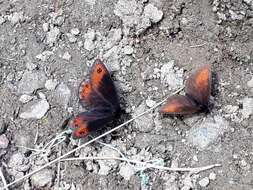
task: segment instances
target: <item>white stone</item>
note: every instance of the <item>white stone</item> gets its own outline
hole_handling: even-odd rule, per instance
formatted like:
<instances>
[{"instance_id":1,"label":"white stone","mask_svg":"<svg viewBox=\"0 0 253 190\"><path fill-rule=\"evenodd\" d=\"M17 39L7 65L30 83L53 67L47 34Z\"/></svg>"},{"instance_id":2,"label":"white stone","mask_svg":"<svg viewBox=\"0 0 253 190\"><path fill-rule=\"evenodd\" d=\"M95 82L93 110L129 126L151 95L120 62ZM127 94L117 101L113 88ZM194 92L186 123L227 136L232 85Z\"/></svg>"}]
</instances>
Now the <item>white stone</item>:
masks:
<instances>
[{"instance_id":1,"label":"white stone","mask_svg":"<svg viewBox=\"0 0 253 190\"><path fill-rule=\"evenodd\" d=\"M77 28L72 28L70 32L72 33L70 34L77 35L80 33L80 30Z\"/></svg>"},{"instance_id":2,"label":"white stone","mask_svg":"<svg viewBox=\"0 0 253 190\"><path fill-rule=\"evenodd\" d=\"M15 12L8 17L8 18L12 24L15 24L23 20L23 12Z\"/></svg>"},{"instance_id":3,"label":"white stone","mask_svg":"<svg viewBox=\"0 0 253 190\"><path fill-rule=\"evenodd\" d=\"M247 166L247 162L243 159L240 161L240 165L243 167L246 167Z\"/></svg>"},{"instance_id":4,"label":"white stone","mask_svg":"<svg viewBox=\"0 0 253 190\"><path fill-rule=\"evenodd\" d=\"M43 23L42 26L42 28L44 32L48 32L49 30L49 23Z\"/></svg>"},{"instance_id":5,"label":"white stone","mask_svg":"<svg viewBox=\"0 0 253 190\"><path fill-rule=\"evenodd\" d=\"M126 180L130 180L131 176L133 176L135 173L134 168L128 164L124 164L120 166L119 174Z\"/></svg>"},{"instance_id":6,"label":"white stone","mask_svg":"<svg viewBox=\"0 0 253 190\"><path fill-rule=\"evenodd\" d=\"M52 183L54 176L55 175L53 170L48 169L44 169L36 173L29 178L31 178L31 182L34 187L42 187L46 186L50 187Z\"/></svg>"},{"instance_id":7,"label":"white stone","mask_svg":"<svg viewBox=\"0 0 253 190\"><path fill-rule=\"evenodd\" d=\"M31 62L27 62L26 64L26 68L30 71L34 70L34 68L35 70L37 66L33 63Z\"/></svg>"},{"instance_id":8,"label":"white stone","mask_svg":"<svg viewBox=\"0 0 253 190\"><path fill-rule=\"evenodd\" d=\"M212 171L209 175L209 179L212 180L216 180L216 174L213 172Z\"/></svg>"},{"instance_id":9,"label":"white stone","mask_svg":"<svg viewBox=\"0 0 253 190\"><path fill-rule=\"evenodd\" d=\"M199 181L199 185L202 187L204 187L208 186L209 182L209 178L207 177L204 178Z\"/></svg>"},{"instance_id":10,"label":"white stone","mask_svg":"<svg viewBox=\"0 0 253 190\"><path fill-rule=\"evenodd\" d=\"M229 129L229 125L227 121L220 116L214 116L214 118L208 118L203 121L199 124L196 124L196 126L190 129L189 132L187 139L188 143L189 142L201 150L206 149L210 144L214 142L221 136L225 133L225 131Z\"/></svg>"},{"instance_id":11,"label":"white stone","mask_svg":"<svg viewBox=\"0 0 253 190\"><path fill-rule=\"evenodd\" d=\"M32 96L25 94L24 94L20 96L19 101L23 103L26 103L32 100L34 98Z\"/></svg>"},{"instance_id":12,"label":"white stone","mask_svg":"<svg viewBox=\"0 0 253 190\"><path fill-rule=\"evenodd\" d=\"M251 88L253 88L253 76L252 79L247 82L247 86Z\"/></svg>"},{"instance_id":13,"label":"white stone","mask_svg":"<svg viewBox=\"0 0 253 190\"><path fill-rule=\"evenodd\" d=\"M72 56L68 53L70 52L65 52L62 57L63 59L68 61L72 59L71 58Z\"/></svg>"},{"instance_id":14,"label":"white stone","mask_svg":"<svg viewBox=\"0 0 253 190\"><path fill-rule=\"evenodd\" d=\"M176 70L174 67L174 60L171 61L165 64L161 67L161 80L162 84L168 86L170 90L175 90L179 88L183 87L183 69Z\"/></svg>"},{"instance_id":15,"label":"white stone","mask_svg":"<svg viewBox=\"0 0 253 190\"><path fill-rule=\"evenodd\" d=\"M243 105L243 109L241 110L242 116L245 120L246 119L250 117L252 115L253 111L253 98L251 98L245 97L242 101Z\"/></svg>"},{"instance_id":16,"label":"white stone","mask_svg":"<svg viewBox=\"0 0 253 190\"><path fill-rule=\"evenodd\" d=\"M0 16L0 25L4 23L5 22L5 18L2 16Z\"/></svg>"},{"instance_id":17,"label":"white stone","mask_svg":"<svg viewBox=\"0 0 253 190\"><path fill-rule=\"evenodd\" d=\"M49 109L49 105L47 101L48 100L42 99L44 100L40 100L36 102L29 107L23 112L20 114L20 118L27 119L41 119L46 113Z\"/></svg>"},{"instance_id":18,"label":"white stone","mask_svg":"<svg viewBox=\"0 0 253 190\"><path fill-rule=\"evenodd\" d=\"M125 46L123 50L124 52L124 54L129 55L131 55L133 52L134 51L132 47L128 45L126 46Z\"/></svg>"},{"instance_id":19,"label":"white stone","mask_svg":"<svg viewBox=\"0 0 253 190\"><path fill-rule=\"evenodd\" d=\"M57 40L60 34L60 30L56 27L52 27L54 28L51 28L49 32L47 32L47 37L46 35L47 43L47 44L51 44L50 45L55 43Z\"/></svg>"},{"instance_id":20,"label":"white stone","mask_svg":"<svg viewBox=\"0 0 253 190\"><path fill-rule=\"evenodd\" d=\"M155 106L156 102L153 100L149 98L146 100L146 105L150 108L154 106Z\"/></svg>"},{"instance_id":21,"label":"white stone","mask_svg":"<svg viewBox=\"0 0 253 190\"><path fill-rule=\"evenodd\" d=\"M0 149L6 149L8 147L9 141L5 134L1 134L3 135L0 135Z\"/></svg>"},{"instance_id":22,"label":"white stone","mask_svg":"<svg viewBox=\"0 0 253 190\"><path fill-rule=\"evenodd\" d=\"M46 81L45 84L45 88L48 90L54 90L58 84L58 81L55 79L50 79Z\"/></svg>"},{"instance_id":23,"label":"white stone","mask_svg":"<svg viewBox=\"0 0 253 190\"><path fill-rule=\"evenodd\" d=\"M57 87L55 93L55 98L57 102L63 106L64 106L65 110L67 107L68 103L71 96L71 92L67 85L63 84L65 83L60 83Z\"/></svg>"},{"instance_id":24,"label":"white stone","mask_svg":"<svg viewBox=\"0 0 253 190\"><path fill-rule=\"evenodd\" d=\"M157 8L153 5L151 4L147 4L149 5L145 6L144 11L144 16L150 19L151 21L151 22L155 23L159 22L162 18L163 16L163 12Z\"/></svg>"},{"instance_id":25,"label":"white stone","mask_svg":"<svg viewBox=\"0 0 253 190\"><path fill-rule=\"evenodd\" d=\"M45 61L52 55L55 54L51 51L46 51L42 52L42 53L37 55L36 58L40 60Z\"/></svg>"},{"instance_id":26,"label":"white stone","mask_svg":"<svg viewBox=\"0 0 253 190\"><path fill-rule=\"evenodd\" d=\"M96 35L95 31L93 29L89 29L91 30L88 30L86 34L83 36L85 37L84 48L89 51L93 50L94 48L95 50L95 45L94 40L95 42Z\"/></svg>"},{"instance_id":27,"label":"white stone","mask_svg":"<svg viewBox=\"0 0 253 190\"><path fill-rule=\"evenodd\" d=\"M78 40L77 39L73 34L69 33L67 33L66 36L67 36L70 43L74 43Z\"/></svg>"}]
</instances>

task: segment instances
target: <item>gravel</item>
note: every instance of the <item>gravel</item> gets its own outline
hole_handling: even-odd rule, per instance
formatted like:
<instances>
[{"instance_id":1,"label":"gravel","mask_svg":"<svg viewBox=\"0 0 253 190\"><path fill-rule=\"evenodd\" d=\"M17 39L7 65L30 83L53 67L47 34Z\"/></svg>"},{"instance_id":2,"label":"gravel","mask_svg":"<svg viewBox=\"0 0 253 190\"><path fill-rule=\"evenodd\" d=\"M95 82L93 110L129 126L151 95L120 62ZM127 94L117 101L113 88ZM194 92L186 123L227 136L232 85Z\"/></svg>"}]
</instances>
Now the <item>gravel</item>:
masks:
<instances>
[{"instance_id":1,"label":"gravel","mask_svg":"<svg viewBox=\"0 0 253 190\"><path fill-rule=\"evenodd\" d=\"M35 187L47 187L45 186L50 187L52 184L53 180L55 176L54 171L49 169L45 169L43 170L42 170L35 174L31 176L31 182L34 188Z\"/></svg>"}]
</instances>

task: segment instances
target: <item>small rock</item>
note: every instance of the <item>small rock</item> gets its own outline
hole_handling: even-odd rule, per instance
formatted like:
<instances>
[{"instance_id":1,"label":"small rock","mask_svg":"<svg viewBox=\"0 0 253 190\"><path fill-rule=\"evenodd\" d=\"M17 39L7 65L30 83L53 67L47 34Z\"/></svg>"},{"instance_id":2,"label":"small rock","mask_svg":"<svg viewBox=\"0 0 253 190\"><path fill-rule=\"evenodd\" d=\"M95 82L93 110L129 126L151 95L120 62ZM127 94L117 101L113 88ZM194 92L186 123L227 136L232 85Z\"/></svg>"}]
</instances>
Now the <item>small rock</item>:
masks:
<instances>
[{"instance_id":1,"label":"small rock","mask_svg":"<svg viewBox=\"0 0 253 190\"><path fill-rule=\"evenodd\" d=\"M0 149L6 149L8 147L9 141L5 134L1 134L3 135L0 135Z\"/></svg>"},{"instance_id":2,"label":"small rock","mask_svg":"<svg viewBox=\"0 0 253 190\"><path fill-rule=\"evenodd\" d=\"M50 79L46 81L45 84L45 88L48 90L54 90L58 84L58 81L55 79Z\"/></svg>"},{"instance_id":3,"label":"small rock","mask_svg":"<svg viewBox=\"0 0 253 190\"><path fill-rule=\"evenodd\" d=\"M242 116L245 120L246 119L250 117L252 115L253 111L253 98L251 98L245 97L242 101L243 105L243 109L241 110Z\"/></svg>"},{"instance_id":4,"label":"small rock","mask_svg":"<svg viewBox=\"0 0 253 190\"><path fill-rule=\"evenodd\" d=\"M124 52L124 54L129 55L131 55L133 52L134 51L132 47L128 45L126 46L125 46L123 50Z\"/></svg>"},{"instance_id":5,"label":"small rock","mask_svg":"<svg viewBox=\"0 0 253 190\"><path fill-rule=\"evenodd\" d=\"M26 71L23 75L23 76L18 85L18 90L17 90L19 94L28 94L32 93L36 90L40 88L43 88L44 86L45 80L46 82L46 77L44 73L40 71L33 72L29 71Z\"/></svg>"},{"instance_id":6,"label":"small rock","mask_svg":"<svg viewBox=\"0 0 253 190\"><path fill-rule=\"evenodd\" d=\"M68 61L71 60L71 54L70 56L69 52L65 52L62 57L63 59Z\"/></svg>"},{"instance_id":7,"label":"small rock","mask_svg":"<svg viewBox=\"0 0 253 190\"><path fill-rule=\"evenodd\" d=\"M119 42L122 38L122 32L121 28L117 29L114 29L110 30L109 34L108 34L106 42L104 46L105 51L106 50L111 48Z\"/></svg>"},{"instance_id":8,"label":"small rock","mask_svg":"<svg viewBox=\"0 0 253 190\"><path fill-rule=\"evenodd\" d=\"M54 28L51 28L49 32L47 32L47 38L46 36L47 42L47 44L51 45L55 43L57 41L60 34L60 30L56 27L52 27Z\"/></svg>"},{"instance_id":9,"label":"small rock","mask_svg":"<svg viewBox=\"0 0 253 190\"><path fill-rule=\"evenodd\" d=\"M65 83L60 83L57 87L55 92L55 96L56 102L57 102L61 105L65 107L63 108L67 108L68 103L71 96L71 92L67 85L63 84Z\"/></svg>"},{"instance_id":10,"label":"small rock","mask_svg":"<svg viewBox=\"0 0 253 190\"><path fill-rule=\"evenodd\" d=\"M209 178L207 177L204 178L199 181L199 185L202 187L204 187L208 186L209 182Z\"/></svg>"},{"instance_id":11,"label":"small rock","mask_svg":"<svg viewBox=\"0 0 253 190\"><path fill-rule=\"evenodd\" d=\"M112 72L120 70L120 66L119 61L121 55L120 54L121 48L118 46L114 46L103 55L104 61L105 59L109 70Z\"/></svg>"},{"instance_id":12,"label":"small rock","mask_svg":"<svg viewBox=\"0 0 253 190\"><path fill-rule=\"evenodd\" d=\"M136 126L137 127L139 131L144 132L150 132L154 127L154 123L152 114L148 113L150 114L146 114L139 118L138 118L134 121ZM143 102L139 107L134 110L133 117L134 117L140 114L141 113L142 113L146 110L146 106Z\"/></svg>"},{"instance_id":13,"label":"small rock","mask_svg":"<svg viewBox=\"0 0 253 190\"><path fill-rule=\"evenodd\" d=\"M190 176L186 176L183 181L184 186L183 187L181 190L184 189L185 190L189 190L193 188L194 186L192 182L192 180Z\"/></svg>"},{"instance_id":14,"label":"small rock","mask_svg":"<svg viewBox=\"0 0 253 190\"><path fill-rule=\"evenodd\" d=\"M189 142L201 150L206 148L212 143L216 141L218 137L223 135L225 131L229 128L228 122L220 116L214 116L214 118L208 118L195 127L191 128L189 131L188 137L187 138L188 142Z\"/></svg>"},{"instance_id":15,"label":"small rock","mask_svg":"<svg viewBox=\"0 0 253 190\"><path fill-rule=\"evenodd\" d=\"M0 16L0 25L4 23L5 22L5 18L2 16Z\"/></svg>"},{"instance_id":16,"label":"small rock","mask_svg":"<svg viewBox=\"0 0 253 190\"><path fill-rule=\"evenodd\" d=\"M44 32L48 32L49 30L49 23L43 23L42 28Z\"/></svg>"},{"instance_id":17,"label":"small rock","mask_svg":"<svg viewBox=\"0 0 253 190\"><path fill-rule=\"evenodd\" d=\"M95 43L94 43L96 36L96 34L94 30L90 29L84 36L85 37L84 48L89 51L93 50L94 48L95 50Z\"/></svg>"},{"instance_id":18,"label":"small rock","mask_svg":"<svg viewBox=\"0 0 253 190\"><path fill-rule=\"evenodd\" d=\"M193 159L195 162L198 162L198 158L196 154L195 156L194 154Z\"/></svg>"},{"instance_id":19,"label":"small rock","mask_svg":"<svg viewBox=\"0 0 253 190\"><path fill-rule=\"evenodd\" d=\"M80 33L80 32L78 28L72 28L70 32L72 33L70 34L77 35Z\"/></svg>"},{"instance_id":20,"label":"small rock","mask_svg":"<svg viewBox=\"0 0 253 190\"><path fill-rule=\"evenodd\" d=\"M44 186L50 187L52 184L52 182L55 176L54 171L49 169L44 169L40 171L31 176L31 182L34 188L35 187L46 187Z\"/></svg>"},{"instance_id":21,"label":"small rock","mask_svg":"<svg viewBox=\"0 0 253 190\"><path fill-rule=\"evenodd\" d=\"M74 43L78 40L77 39L73 34L69 33L67 33L66 36L67 36L70 43Z\"/></svg>"},{"instance_id":22,"label":"small rock","mask_svg":"<svg viewBox=\"0 0 253 190\"><path fill-rule=\"evenodd\" d=\"M23 104L28 102L32 100L34 98L32 96L24 94L25 95L21 95L19 99L19 101L23 103Z\"/></svg>"},{"instance_id":23,"label":"small rock","mask_svg":"<svg viewBox=\"0 0 253 190\"><path fill-rule=\"evenodd\" d=\"M25 153L30 150L27 149L22 147L26 147L33 148L34 146L34 144L30 142L34 142L34 134L33 134L29 132L23 132L22 130L15 133L14 140L15 138L15 145L17 145L19 149L22 153Z\"/></svg>"},{"instance_id":24,"label":"small rock","mask_svg":"<svg viewBox=\"0 0 253 190\"><path fill-rule=\"evenodd\" d=\"M119 174L126 180L130 180L131 176L133 176L135 173L134 168L128 164L124 164L120 166Z\"/></svg>"},{"instance_id":25,"label":"small rock","mask_svg":"<svg viewBox=\"0 0 253 190\"><path fill-rule=\"evenodd\" d=\"M16 177L23 176L24 174L23 172L29 171L27 170L30 168L30 164L28 159L26 159L22 153L16 153L14 154L10 157L10 159L8 163L9 168L8 173L9 171L10 175L12 175Z\"/></svg>"},{"instance_id":26,"label":"small rock","mask_svg":"<svg viewBox=\"0 0 253 190\"><path fill-rule=\"evenodd\" d=\"M243 159L240 161L240 165L243 167L246 167L247 166L247 162Z\"/></svg>"},{"instance_id":27,"label":"small rock","mask_svg":"<svg viewBox=\"0 0 253 190\"><path fill-rule=\"evenodd\" d=\"M213 172L212 171L209 175L209 179L212 180L216 180L216 174Z\"/></svg>"},{"instance_id":28,"label":"small rock","mask_svg":"<svg viewBox=\"0 0 253 190\"><path fill-rule=\"evenodd\" d=\"M169 88L170 90L174 90L182 87L183 85L183 69L179 69L179 70L174 69L174 60L171 61L163 65L161 69L161 80L162 84L163 84L170 87Z\"/></svg>"},{"instance_id":29,"label":"small rock","mask_svg":"<svg viewBox=\"0 0 253 190\"><path fill-rule=\"evenodd\" d=\"M37 55L36 58L40 60L45 61L52 55L55 54L51 51L46 51L42 52L42 53Z\"/></svg>"},{"instance_id":30,"label":"small rock","mask_svg":"<svg viewBox=\"0 0 253 190\"><path fill-rule=\"evenodd\" d=\"M253 76L252 79L247 82L247 86L251 88L253 88Z\"/></svg>"},{"instance_id":31,"label":"small rock","mask_svg":"<svg viewBox=\"0 0 253 190\"><path fill-rule=\"evenodd\" d=\"M25 108L25 111L20 114L20 118L27 119L41 119L46 113L49 109L50 108L48 103L47 100L44 99L42 100L31 102L33 103L29 105Z\"/></svg>"},{"instance_id":32,"label":"small rock","mask_svg":"<svg viewBox=\"0 0 253 190\"><path fill-rule=\"evenodd\" d=\"M146 101L146 105L150 108L154 106L155 106L156 102L153 100L148 98Z\"/></svg>"},{"instance_id":33,"label":"small rock","mask_svg":"<svg viewBox=\"0 0 253 190\"><path fill-rule=\"evenodd\" d=\"M103 175L108 175L109 171L113 168L116 168L118 165L118 161L116 160L98 160L98 161L100 168L98 174ZM104 146L100 152L99 151L98 156L103 157L118 157L120 156L118 152L108 147Z\"/></svg>"},{"instance_id":34,"label":"small rock","mask_svg":"<svg viewBox=\"0 0 253 190\"><path fill-rule=\"evenodd\" d=\"M26 64L26 68L30 71L31 71L37 68L37 64L36 66L35 64L31 62L27 62Z\"/></svg>"},{"instance_id":35,"label":"small rock","mask_svg":"<svg viewBox=\"0 0 253 190\"><path fill-rule=\"evenodd\" d=\"M15 12L8 17L8 18L13 25L18 23L19 22L23 21L24 17L23 16L23 12Z\"/></svg>"},{"instance_id":36,"label":"small rock","mask_svg":"<svg viewBox=\"0 0 253 190\"><path fill-rule=\"evenodd\" d=\"M162 18L163 17L163 13L162 11L157 9L154 5L150 4L149 3L146 7L145 5L144 12L144 16L150 19L151 21L151 22L155 23L159 22Z\"/></svg>"}]
</instances>

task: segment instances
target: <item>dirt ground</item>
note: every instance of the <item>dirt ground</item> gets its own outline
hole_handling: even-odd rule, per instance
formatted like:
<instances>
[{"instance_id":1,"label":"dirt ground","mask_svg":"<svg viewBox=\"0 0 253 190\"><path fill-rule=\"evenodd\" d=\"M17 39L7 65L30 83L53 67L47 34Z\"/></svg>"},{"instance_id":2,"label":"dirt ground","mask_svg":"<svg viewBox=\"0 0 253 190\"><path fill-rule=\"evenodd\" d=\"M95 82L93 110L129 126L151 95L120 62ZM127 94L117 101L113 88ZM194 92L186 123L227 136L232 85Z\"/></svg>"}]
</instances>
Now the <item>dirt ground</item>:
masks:
<instances>
[{"instance_id":1,"label":"dirt ground","mask_svg":"<svg viewBox=\"0 0 253 190\"><path fill-rule=\"evenodd\" d=\"M247 0L34 0L0 0L0 159L0 167L7 184L23 176L75 148L81 142L86 142L90 137L77 141L68 136L66 140L45 152L40 151L47 143L64 130L62 126L66 119L85 110L79 103L77 94L79 85L87 76L90 67L96 58L101 58L112 73L120 98L121 106L125 111L118 120L92 135L97 136L153 106L184 85L184 81L194 69L204 64L210 64L214 75L211 102L211 113L194 115L182 118L175 118L159 115L156 109L114 133L99 140L107 145L96 142L74 153L69 157L121 156L111 146L115 147L128 158L140 161L159 160L162 165L168 167L198 167L221 163L221 166L194 174L186 172L172 172L154 169L133 168L126 163L113 160L68 161L55 164L13 185L8 189L60 189L64 190L85 189L160 189L171 190L210 189L248 190L253 189L253 19L253 0ZM5 185L0 179L0 188Z\"/></svg>"}]
</instances>

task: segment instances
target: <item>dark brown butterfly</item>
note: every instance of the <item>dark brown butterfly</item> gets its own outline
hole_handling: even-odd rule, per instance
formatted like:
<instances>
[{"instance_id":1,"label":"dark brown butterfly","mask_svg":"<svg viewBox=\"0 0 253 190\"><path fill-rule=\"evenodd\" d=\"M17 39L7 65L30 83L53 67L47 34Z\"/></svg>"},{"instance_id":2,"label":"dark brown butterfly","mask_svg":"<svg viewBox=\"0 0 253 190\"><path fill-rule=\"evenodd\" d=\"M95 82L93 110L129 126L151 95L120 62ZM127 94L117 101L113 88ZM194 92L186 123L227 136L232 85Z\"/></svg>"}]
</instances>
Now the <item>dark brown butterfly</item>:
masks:
<instances>
[{"instance_id":1,"label":"dark brown butterfly","mask_svg":"<svg viewBox=\"0 0 253 190\"><path fill-rule=\"evenodd\" d=\"M191 114L202 111L208 110L209 102L211 91L211 66L209 65L204 65L197 70L187 79L185 87L185 96L181 95L176 95L169 97L166 103L160 110L161 114L162 113L173 115L184 115Z\"/></svg>"},{"instance_id":2,"label":"dark brown butterfly","mask_svg":"<svg viewBox=\"0 0 253 190\"><path fill-rule=\"evenodd\" d=\"M72 135L75 138L79 138L87 136L91 131L95 131L101 128L106 124L113 120L116 114L120 111L120 107L117 94L116 89L113 82L109 72L101 60L97 59L93 65L90 75L90 80L82 82L80 86L79 93L79 98L82 105L89 108L89 111L84 112L77 115L70 123L70 128L73 130Z\"/></svg>"}]
</instances>

